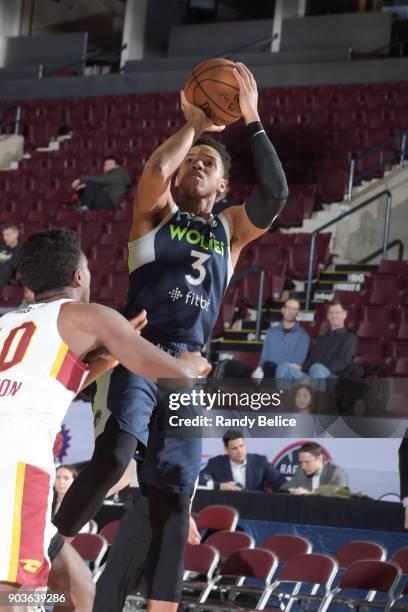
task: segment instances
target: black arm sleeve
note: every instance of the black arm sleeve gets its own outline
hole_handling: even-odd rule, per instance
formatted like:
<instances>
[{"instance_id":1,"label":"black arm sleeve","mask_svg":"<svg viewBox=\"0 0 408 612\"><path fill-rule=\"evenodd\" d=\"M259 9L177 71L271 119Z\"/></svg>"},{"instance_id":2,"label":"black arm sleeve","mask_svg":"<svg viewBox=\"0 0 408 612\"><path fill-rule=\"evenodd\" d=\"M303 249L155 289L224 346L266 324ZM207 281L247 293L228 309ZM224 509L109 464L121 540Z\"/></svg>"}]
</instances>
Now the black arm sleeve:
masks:
<instances>
[{"instance_id":1,"label":"black arm sleeve","mask_svg":"<svg viewBox=\"0 0 408 612\"><path fill-rule=\"evenodd\" d=\"M260 122L249 123L247 127L258 183L258 190L252 195L248 199L245 205L248 217L253 225L261 229L265 229L269 227L283 208L288 195L288 188L284 171L278 156L273 146Z\"/></svg>"}]
</instances>

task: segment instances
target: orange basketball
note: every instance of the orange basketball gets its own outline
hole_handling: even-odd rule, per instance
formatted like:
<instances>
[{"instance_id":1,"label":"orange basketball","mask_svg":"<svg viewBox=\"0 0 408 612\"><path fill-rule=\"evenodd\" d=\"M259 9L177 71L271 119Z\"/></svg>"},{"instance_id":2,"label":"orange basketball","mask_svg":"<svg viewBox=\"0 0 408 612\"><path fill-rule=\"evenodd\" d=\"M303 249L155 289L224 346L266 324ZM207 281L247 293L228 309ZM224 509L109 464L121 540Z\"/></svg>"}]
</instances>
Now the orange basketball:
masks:
<instances>
[{"instance_id":1,"label":"orange basketball","mask_svg":"<svg viewBox=\"0 0 408 612\"><path fill-rule=\"evenodd\" d=\"M217 125L227 125L236 121L241 117L241 113L239 103L239 86L232 69L235 67L235 62L222 58L216 58L214 59L205 61L197 65L188 76L184 87L184 91L188 101L201 108L212 121Z\"/></svg>"}]
</instances>

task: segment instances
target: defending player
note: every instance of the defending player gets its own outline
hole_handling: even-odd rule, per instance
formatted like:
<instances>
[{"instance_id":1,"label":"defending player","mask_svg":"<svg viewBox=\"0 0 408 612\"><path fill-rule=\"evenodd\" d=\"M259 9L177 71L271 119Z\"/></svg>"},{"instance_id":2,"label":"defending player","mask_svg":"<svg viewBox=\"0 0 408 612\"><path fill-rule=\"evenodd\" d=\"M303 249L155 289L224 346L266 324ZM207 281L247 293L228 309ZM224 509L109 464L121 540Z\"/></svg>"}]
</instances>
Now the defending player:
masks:
<instances>
[{"instance_id":1,"label":"defending player","mask_svg":"<svg viewBox=\"0 0 408 612\"><path fill-rule=\"evenodd\" d=\"M81 251L79 237L71 230L55 229L33 235L22 245L18 265L23 283L35 293L36 303L5 315L0 320L0 446L2 453L0 464L1 497L0 502L0 590L11 592L21 587L32 589L46 586L49 570L48 547L55 529L51 523L52 488L54 477L53 445L66 410L87 376L92 379L113 363L99 358L90 366L83 362L86 355L99 347L105 347L113 359L121 360L129 370L155 380L159 378L194 378L209 371L208 363L200 356L191 354L175 359L143 339L126 319L116 312L103 306L88 303L90 278L86 257Z\"/></svg>"},{"instance_id":2,"label":"defending player","mask_svg":"<svg viewBox=\"0 0 408 612\"><path fill-rule=\"evenodd\" d=\"M200 109L188 103L182 93L182 106L187 123L159 147L147 161L138 184L129 241L130 279L127 316L146 308L150 320L142 335L172 354L188 348L198 350L208 340L232 272L242 248L267 230L284 205L288 192L284 173L277 155L260 122L257 107L257 87L253 76L243 64L237 64L236 74L240 87L240 106L246 125L260 189L242 206L231 207L217 217L211 212L216 199L227 191L230 159L222 143L201 135L206 131L219 131ZM184 545L187 537L190 496L199 470L201 457L201 440L169 438L155 431L153 422L142 473L143 484L148 486L152 540L146 566L150 610L174 609L179 598ZM92 461L74 482L66 495L54 523L65 536L73 535L94 515L108 490L123 474L139 443L146 444L150 414L155 410L155 386L120 366L112 374L106 401L112 414L108 421L103 434L98 437ZM171 187L178 186L177 205L172 196Z\"/></svg>"}]
</instances>

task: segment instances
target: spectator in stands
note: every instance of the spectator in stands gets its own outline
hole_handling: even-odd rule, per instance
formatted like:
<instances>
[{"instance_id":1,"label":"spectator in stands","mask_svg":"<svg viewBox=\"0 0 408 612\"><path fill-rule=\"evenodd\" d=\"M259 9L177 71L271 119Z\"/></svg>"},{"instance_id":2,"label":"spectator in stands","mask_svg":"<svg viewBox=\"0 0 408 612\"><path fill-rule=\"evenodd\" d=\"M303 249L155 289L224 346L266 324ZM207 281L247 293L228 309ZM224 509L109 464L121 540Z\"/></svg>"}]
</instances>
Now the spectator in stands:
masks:
<instances>
[{"instance_id":1,"label":"spectator in stands","mask_svg":"<svg viewBox=\"0 0 408 612\"><path fill-rule=\"evenodd\" d=\"M294 405L295 411L299 414L309 414L313 412L313 397L312 392L309 386L302 384L296 388L294 395Z\"/></svg>"},{"instance_id":2,"label":"spectator in stands","mask_svg":"<svg viewBox=\"0 0 408 612\"><path fill-rule=\"evenodd\" d=\"M103 210L110 210L119 208L120 204L128 189L130 183L130 179L129 175L123 167L121 167L119 160L113 156L106 156L103 161L103 174L91 176L89 175L82 175L73 181L72 186L77 193L79 197L80 202L78 206L78 210L86 210L90 209Z\"/></svg>"},{"instance_id":3,"label":"spectator in stands","mask_svg":"<svg viewBox=\"0 0 408 612\"><path fill-rule=\"evenodd\" d=\"M299 466L293 478L283 484L280 488L281 491L287 491L296 495L303 495L310 494L323 485L336 485L342 487L348 487L348 480L346 472L341 468L330 462L324 460L323 450L321 446L314 442L307 442L298 450Z\"/></svg>"},{"instance_id":4,"label":"spectator in stands","mask_svg":"<svg viewBox=\"0 0 408 612\"><path fill-rule=\"evenodd\" d=\"M307 381L306 375L308 374L312 388L322 391L326 390L326 379L334 379L340 376L345 376L350 368L357 351L357 337L348 331L345 327L345 323L347 316L347 310L337 299L329 303L327 314L327 318L330 328L329 332L318 338L315 345L301 370L290 363L283 363L278 366L276 372L277 385L281 388L290 388L294 379Z\"/></svg>"},{"instance_id":5,"label":"spectator in stands","mask_svg":"<svg viewBox=\"0 0 408 612\"><path fill-rule=\"evenodd\" d=\"M210 458L207 465L200 473L199 484L205 486L212 480L216 489L232 491L250 490L254 491L277 490L285 483L285 478L268 461L266 456L247 452L245 439L239 430L229 430L224 433L223 439L225 454Z\"/></svg>"},{"instance_id":6,"label":"spectator in stands","mask_svg":"<svg viewBox=\"0 0 408 612\"><path fill-rule=\"evenodd\" d=\"M264 342L258 366L252 373L252 378L274 378L276 373L277 365L284 363L290 363L293 368L300 371L308 353L310 344L310 336L300 325L296 320L300 309L300 303L295 299L289 299L285 301L281 310L282 314L282 322L273 324L268 331Z\"/></svg>"},{"instance_id":7,"label":"spectator in stands","mask_svg":"<svg viewBox=\"0 0 408 612\"><path fill-rule=\"evenodd\" d=\"M0 285L12 284L15 280L16 268L16 263L20 247L19 240L19 227L14 223L9 222L2 226L2 241L0 244Z\"/></svg>"},{"instance_id":8,"label":"spectator in stands","mask_svg":"<svg viewBox=\"0 0 408 612\"><path fill-rule=\"evenodd\" d=\"M57 512L62 502L62 500L67 491L78 474L77 470L72 466L66 465L62 465L57 468L56 473L54 485L54 492L52 506L52 517Z\"/></svg>"}]
</instances>

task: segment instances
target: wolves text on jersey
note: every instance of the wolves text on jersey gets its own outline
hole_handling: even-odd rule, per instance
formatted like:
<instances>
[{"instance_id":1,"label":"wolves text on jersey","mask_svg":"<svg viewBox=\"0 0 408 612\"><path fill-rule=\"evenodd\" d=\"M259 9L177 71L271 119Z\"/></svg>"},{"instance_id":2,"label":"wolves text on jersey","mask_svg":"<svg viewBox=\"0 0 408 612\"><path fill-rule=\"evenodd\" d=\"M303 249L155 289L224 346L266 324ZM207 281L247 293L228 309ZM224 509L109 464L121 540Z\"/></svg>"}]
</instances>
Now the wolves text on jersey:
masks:
<instances>
[{"instance_id":1,"label":"wolves text on jersey","mask_svg":"<svg viewBox=\"0 0 408 612\"><path fill-rule=\"evenodd\" d=\"M217 254L223 256L225 249L225 245L223 241L219 241L212 237L207 241L205 236L200 233L197 229L177 226L170 224L170 235L172 240L178 239L178 241L185 239L190 245L200 245L203 249L212 251Z\"/></svg>"}]
</instances>

